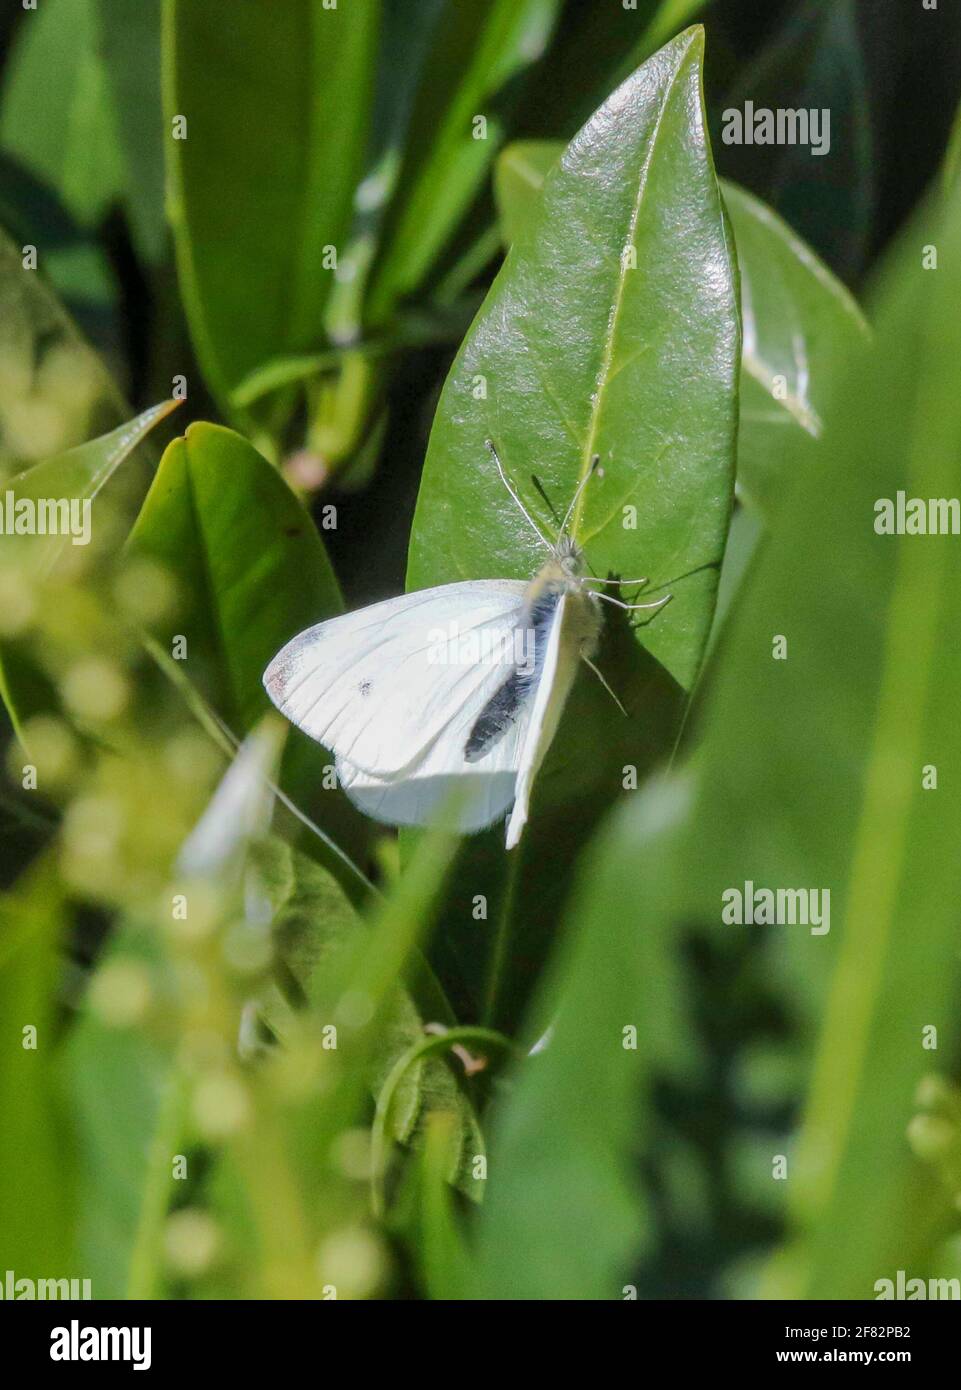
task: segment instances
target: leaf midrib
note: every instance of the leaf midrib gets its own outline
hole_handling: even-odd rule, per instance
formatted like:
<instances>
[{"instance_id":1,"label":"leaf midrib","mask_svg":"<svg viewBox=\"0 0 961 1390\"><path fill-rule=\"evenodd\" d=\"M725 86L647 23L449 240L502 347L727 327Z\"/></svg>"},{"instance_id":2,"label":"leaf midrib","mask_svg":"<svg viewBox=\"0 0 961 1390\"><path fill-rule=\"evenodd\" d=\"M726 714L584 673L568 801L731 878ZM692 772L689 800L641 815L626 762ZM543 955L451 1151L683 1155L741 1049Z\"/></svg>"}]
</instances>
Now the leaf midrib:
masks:
<instances>
[{"instance_id":1,"label":"leaf midrib","mask_svg":"<svg viewBox=\"0 0 961 1390\"><path fill-rule=\"evenodd\" d=\"M628 271L623 250L635 245L636 231L663 120L678 82L687 65L694 43L693 35L680 57L675 71L665 88L663 98L648 145L639 178L637 191L632 209L627 238L623 241L617 263L618 267L612 311L609 317L601 362L595 382L594 398L576 485L580 489L571 523L571 534L576 538L579 532L586 492L581 486L590 469L595 447L606 388L611 375L614 348L623 302Z\"/></svg>"}]
</instances>

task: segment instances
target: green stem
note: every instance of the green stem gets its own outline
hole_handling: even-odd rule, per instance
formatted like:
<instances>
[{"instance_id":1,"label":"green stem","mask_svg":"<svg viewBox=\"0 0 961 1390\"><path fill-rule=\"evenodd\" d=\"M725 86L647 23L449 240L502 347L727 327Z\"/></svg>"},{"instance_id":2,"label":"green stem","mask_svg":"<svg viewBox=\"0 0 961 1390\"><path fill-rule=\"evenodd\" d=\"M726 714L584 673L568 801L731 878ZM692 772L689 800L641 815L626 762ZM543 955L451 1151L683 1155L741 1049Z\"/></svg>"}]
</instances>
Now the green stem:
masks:
<instances>
[{"instance_id":1,"label":"green stem","mask_svg":"<svg viewBox=\"0 0 961 1390\"><path fill-rule=\"evenodd\" d=\"M240 746L240 741L206 703L203 697L179 666L149 633L140 631L142 645L160 669L181 693L189 710L228 759L232 760ZM377 900L381 897L380 892L362 870L338 844L308 817L276 783L268 778L264 780L269 789L296 818L317 837L362 887L366 895Z\"/></svg>"},{"instance_id":2,"label":"green stem","mask_svg":"<svg viewBox=\"0 0 961 1390\"><path fill-rule=\"evenodd\" d=\"M355 452L371 417L380 388L381 376L373 367L368 355L362 349L343 352L340 373L332 379L322 379L319 384L313 416L308 427L307 446L322 457L329 468L335 469Z\"/></svg>"}]
</instances>

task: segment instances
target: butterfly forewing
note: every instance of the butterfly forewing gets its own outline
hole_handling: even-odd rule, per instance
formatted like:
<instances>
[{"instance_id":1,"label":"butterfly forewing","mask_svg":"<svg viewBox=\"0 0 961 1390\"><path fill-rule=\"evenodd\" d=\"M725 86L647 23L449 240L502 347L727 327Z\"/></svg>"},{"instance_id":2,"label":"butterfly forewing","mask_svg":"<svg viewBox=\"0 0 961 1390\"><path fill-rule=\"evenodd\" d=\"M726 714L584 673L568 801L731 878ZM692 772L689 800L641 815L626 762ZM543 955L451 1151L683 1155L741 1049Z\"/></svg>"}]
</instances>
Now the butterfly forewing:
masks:
<instances>
[{"instance_id":1,"label":"butterfly forewing","mask_svg":"<svg viewBox=\"0 0 961 1390\"><path fill-rule=\"evenodd\" d=\"M272 700L291 722L360 771L379 779L393 779L417 765L444 730L468 711L471 722L463 735L465 745L473 721L504 678L505 666L496 654L510 651L522 608L524 584L511 581L467 581L392 599L305 630L284 647L268 668L263 681Z\"/></svg>"}]
</instances>

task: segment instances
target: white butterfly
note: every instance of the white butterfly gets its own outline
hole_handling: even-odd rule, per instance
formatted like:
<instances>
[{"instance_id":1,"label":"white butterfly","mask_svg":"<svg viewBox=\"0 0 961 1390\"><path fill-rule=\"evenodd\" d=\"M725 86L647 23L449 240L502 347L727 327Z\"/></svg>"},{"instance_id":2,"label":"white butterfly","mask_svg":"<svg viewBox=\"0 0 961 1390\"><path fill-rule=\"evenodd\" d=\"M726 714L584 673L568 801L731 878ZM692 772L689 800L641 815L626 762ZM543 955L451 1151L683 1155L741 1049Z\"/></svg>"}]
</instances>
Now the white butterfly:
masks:
<instances>
[{"instance_id":1,"label":"white butterfly","mask_svg":"<svg viewBox=\"0 0 961 1390\"><path fill-rule=\"evenodd\" d=\"M532 581L480 580L449 584L397 597L321 623L295 636L270 663L264 675L265 688L277 708L295 725L334 753L338 778L352 802L373 818L394 825L426 825L440 820L465 833L487 827L511 810L506 840L508 850L517 843L527 819L532 783L552 740L581 659L607 684L592 661L601 630L600 600L625 608L659 608L670 596L651 604L628 604L591 588L594 584L648 582L601 580L583 575L583 553L567 532L577 498L598 460L575 491L555 544L546 539L522 504L489 440L488 445L506 488L551 556Z\"/></svg>"}]
</instances>

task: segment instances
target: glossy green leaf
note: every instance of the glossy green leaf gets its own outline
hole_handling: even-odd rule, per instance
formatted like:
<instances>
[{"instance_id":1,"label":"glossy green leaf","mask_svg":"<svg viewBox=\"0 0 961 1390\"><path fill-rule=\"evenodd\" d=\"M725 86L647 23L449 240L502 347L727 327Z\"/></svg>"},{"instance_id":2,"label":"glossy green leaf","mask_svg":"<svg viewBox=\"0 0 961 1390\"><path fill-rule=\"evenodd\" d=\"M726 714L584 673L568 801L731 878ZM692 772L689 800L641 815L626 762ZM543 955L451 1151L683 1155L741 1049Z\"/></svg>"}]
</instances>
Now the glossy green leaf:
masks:
<instances>
[{"instance_id":1,"label":"glossy green leaf","mask_svg":"<svg viewBox=\"0 0 961 1390\"><path fill-rule=\"evenodd\" d=\"M575 531L597 573L648 574L653 595L670 590L673 602L638 638L683 684L692 681L706 636L730 508L738 335L734 271L703 123L699 89L703 35L695 28L673 42L640 69L578 135L547 182L538 211L510 253L460 352L444 389L432 433L412 539L409 587L466 577L531 575L541 562L535 541L497 477L484 444L492 437L531 512L543 516L544 506L529 479L535 471L558 512L566 506L596 451L605 472L590 484L575 515ZM674 238L682 220L687 228L681 247Z\"/></svg>"},{"instance_id":2,"label":"glossy green leaf","mask_svg":"<svg viewBox=\"0 0 961 1390\"><path fill-rule=\"evenodd\" d=\"M820 438L829 400L844 361L865 342L869 330L857 305L839 281L773 211L734 184L723 183L724 198L734 230L740 274L743 330L740 421L738 443L738 485L745 495L768 515L783 490L786 472L799 466L807 444Z\"/></svg>"},{"instance_id":3,"label":"glossy green leaf","mask_svg":"<svg viewBox=\"0 0 961 1390\"><path fill-rule=\"evenodd\" d=\"M435 419L412 536L408 581L411 589L462 578L531 576L544 556L497 476L484 443L492 437L530 512L552 527L531 475L536 474L558 513L563 512L596 451L605 471L588 485L574 528L596 573L651 577L651 596L671 592L671 604L633 634L613 609L597 663L631 714L625 721L589 671L580 676L537 789L531 832L505 868L501 827L466 845L434 957L443 979L462 984L459 1017L512 1028L552 935L573 855L601 810L623 790L628 768L641 780L673 747L685 686L694 679L708 631L731 503L739 337L734 266L706 138L700 96L702 32L691 29L644 65L577 136L547 181L539 208L513 247L452 368ZM477 893L488 898L488 927L479 931L470 906Z\"/></svg>"},{"instance_id":4,"label":"glossy green leaf","mask_svg":"<svg viewBox=\"0 0 961 1390\"><path fill-rule=\"evenodd\" d=\"M187 637L187 672L238 733L249 729L270 706L261 684L264 668L284 643L302 629L336 613L342 607L336 582L315 524L275 470L242 437L222 427L198 423L168 447L132 533L128 550L157 559L176 578L181 604L155 635L168 653L177 634Z\"/></svg>"},{"instance_id":5,"label":"glossy green leaf","mask_svg":"<svg viewBox=\"0 0 961 1390\"><path fill-rule=\"evenodd\" d=\"M238 738L250 729L271 706L262 685L263 672L274 655L294 634L340 611L342 604L337 584L315 523L278 473L244 438L222 427L199 422L168 447L128 542L129 555L157 560L175 580L178 598L172 610L148 626L160 648L170 659L178 636L186 639L186 657L173 663ZM349 854L360 853L370 826L324 775L333 759L311 739L291 727L281 783L299 810L313 819ZM337 873L342 868L313 834L302 841Z\"/></svg>"},{"instance_id":6,"label":"glossy green leaf","mask_svg":"<svg viewBox=\"0 0 961 1390\"><path fill-rule=\"evenodd\" d=\"M740 492L767 514L783 489L786 472L799 466L806 446L820 437L825 409L841 363L867 337L868 327L854 299L815 255L772 210L736 185L722 181L722 191L735 235L740 283L743 330L738 445L738 484ZM563 149L557 142L519 142L506 148L496 163L495 186L504 241L509 246L534 210L546 177Z\"/></svg>"},{"instance_id":7,"label":"glossy green leaf","mask_svg":"<svg viewBox=\"0 0 961 1390\"><path fill-rule=\"evenodd\" d=\"M476 194L504 133L500 104L505 87L542 53L556 18L558 0L463 0L447 4L437 25L413 109L394 202L383 227L383 246L373 274L367 308L368 321L376 326L389 319L397 303L420 286ZM487 122L482 133L475 125L476 116Z\"/></svg>"},{"instance_id":8,"label":"glossy green leaf","mask_svg":"<svg viewBox=\"0 0 961 1390\"><path fill-rule=\"evenodd\" d=\"M367 134L378 7L374 0L350 0L331 10L319 0L251 0L227 15L218 0L167 0L164 43L169 210L175 236L181 283L195 346L210 387L227 409L232 387L268 358L319 347L324 341L324 311L333 283L333 269L323 267L325 247L344 248ZM177 139L173 123L178 115L186 118L186 139Z\"/></svg>"}]
</instances>

